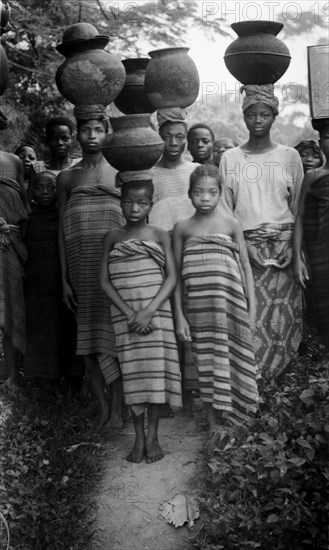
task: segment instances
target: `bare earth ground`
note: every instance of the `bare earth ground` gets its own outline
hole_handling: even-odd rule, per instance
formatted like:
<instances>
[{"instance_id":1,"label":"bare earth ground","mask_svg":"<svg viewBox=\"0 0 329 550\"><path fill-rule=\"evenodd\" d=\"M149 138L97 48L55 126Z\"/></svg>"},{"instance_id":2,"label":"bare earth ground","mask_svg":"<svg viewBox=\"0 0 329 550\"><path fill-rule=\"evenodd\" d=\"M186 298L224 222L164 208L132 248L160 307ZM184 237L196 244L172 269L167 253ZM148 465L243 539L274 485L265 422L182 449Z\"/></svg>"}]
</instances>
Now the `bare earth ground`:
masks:
<instances>
[{"instance_id":1,"label":"bare earth ground","mask_svg":"<svg viewBox=\"0 0 329 550\"><path fill-rule=\"evenodd\" d=\"M176 528L168 524L159 511L160 503L182 493L196 498L198 491L198 472L201 468L201 452L205 438L200 425L201 411L194 408L193 415L183 412L176 413L174 418L160 419L159 440L165 455L163 459L153 464L148 464L144 461L139 464L133 464L126 461L125 456L132 446L134 441L133 425L128 423L117 440L116 448L109 453L108 462L102 485L102 493L99 495L95 534L92 546L93 550L189 550L189 529L185 526Z\"/></svg>"}]
</instances>

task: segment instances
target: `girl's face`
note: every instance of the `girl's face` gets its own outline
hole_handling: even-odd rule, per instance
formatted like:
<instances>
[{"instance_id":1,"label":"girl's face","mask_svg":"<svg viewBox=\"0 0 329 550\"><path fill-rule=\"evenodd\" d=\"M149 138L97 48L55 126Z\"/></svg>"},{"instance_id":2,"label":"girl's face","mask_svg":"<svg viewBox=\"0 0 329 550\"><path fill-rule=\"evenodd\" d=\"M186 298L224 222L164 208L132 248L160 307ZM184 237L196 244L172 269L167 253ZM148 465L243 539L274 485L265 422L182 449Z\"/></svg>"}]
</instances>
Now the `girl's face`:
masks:
<instances>
[{"instance_id":1,"label":"girl's face","mask_svg":"<svg viewBox=\"0 0 329 550\"><path fill-rule=\"evenodd\" d=\"M234 148L235 146L232 140L228 139L224 139L222 140L218 140L214 142L213 151L213 161L216 166L219 166L220 161L222 156L225 151L231 148Z\"/></svg>"},{"instance_id":2,"label":"girl's face","mask_svg":"<svg viewBox=\"0 0 329 550\"><path fill-rule=\"evenodd\" d=\"M244 118L248 131L249 129L250 136L259 138L267 136L270 130L275 119L273 111L271 107L263 103L260 102L255 104L248 107L244 113Z\"/></svg>"},{"instance_id":3,"label":"girl's face","mask_svg":"<svg viewBox=\"0 0 329 550\"><path fill-rule=\"evenodd\" d=\"M24 174L26 176L29 174L30 168L33 162L36 161L36 155L32 147L25 146L20 149L18 155L17 155L22 161L23 162Z\"/></svg>"},{"instance_id":4,"label":"girl's face","mask_svg":"<svg viewBox=\"0 0 329 550\"><path fill-rule=\"evenodd\" d=\"M73 143L73 139L70 130L67 126L63 125L56 125L51 128L47 139L49 148L54 159L62 159L69 155L70 149Z\"/></svg>"},{"instance_id":5,"label":"girl's face","mask_svg":"<svg viewBox=\"0 0 329 550\"><path fill-rule=\"evenodd\" d=\"M216 178L209 176L205 176L199 178L194 184L190 192L190 198L194 207L198 213L203 215L211 213L217 206L220 198L220 190Z\"/></svg>"},{"instance_id":6,"label":"girl's face","mask_svg":"<svg viewBox=\"0 0 329 550\"><path fill-rule=\"evenodd\" d=\"M302 162L304 170L304 173L312 169L318 168L322 165L322 161L321 157L319 153L313 150L313 148L307 148L300 152L300 155Z\"/></svg>"},{"instance_id":7,"label":"girl's face","mask_svg":"<svg viewBox=\"0 0 329 550\"><path fill-rule=\"evenodd\" d=\"M130 189L125 196L121 199L121 207L125 218L128 224L133 225L137 225L145 222L148 215L152 207L152 202L146 189L138 189L134 190Z\"/></svg>"},{"instance_id":8,"label":"girl's face","mask_svg":"<svg viewBox=\"0 0 329 550\"><path fill-rule=\"evenodd\" d=\"M186 126L181 123L173 123L165 123L160 129L160 135L163 140L165 144L163 155L165 159L172 161L176 161L180 158L184 151L187 139L187 135Z\"/></svg>"}]
</instances>

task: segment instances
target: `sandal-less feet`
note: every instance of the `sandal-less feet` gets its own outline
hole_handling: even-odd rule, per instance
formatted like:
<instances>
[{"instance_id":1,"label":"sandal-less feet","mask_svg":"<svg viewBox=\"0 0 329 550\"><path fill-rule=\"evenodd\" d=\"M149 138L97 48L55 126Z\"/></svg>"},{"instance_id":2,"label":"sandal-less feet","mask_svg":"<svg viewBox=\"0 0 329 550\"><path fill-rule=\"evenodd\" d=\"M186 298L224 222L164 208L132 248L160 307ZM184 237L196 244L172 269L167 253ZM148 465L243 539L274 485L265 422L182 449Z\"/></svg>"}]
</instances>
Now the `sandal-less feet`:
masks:
<instances>
[{"instance_id":1,"label":"sandal-less feet","mask_svg":"<svg viewBox=\"0 0 329 550\"><path fill-rule=\"evenodd\" d=\"M126 460L133 463L141 463L145 455L145 446L142 447L135 445L134 446L130 452L126 457Z\"/></svg>"},{"instance_id":2,"label":"sandal-less feet","mask_svg":"<svg viewBox=\"0 0 329 550\"><path fill-rule=\"evenodd\" d=\"M164 454L157 440L156 440L151 443L150 444L146 443L146 462L148 463L152 463L161 460L164 456Z\"/></svg>"}]
</instances>

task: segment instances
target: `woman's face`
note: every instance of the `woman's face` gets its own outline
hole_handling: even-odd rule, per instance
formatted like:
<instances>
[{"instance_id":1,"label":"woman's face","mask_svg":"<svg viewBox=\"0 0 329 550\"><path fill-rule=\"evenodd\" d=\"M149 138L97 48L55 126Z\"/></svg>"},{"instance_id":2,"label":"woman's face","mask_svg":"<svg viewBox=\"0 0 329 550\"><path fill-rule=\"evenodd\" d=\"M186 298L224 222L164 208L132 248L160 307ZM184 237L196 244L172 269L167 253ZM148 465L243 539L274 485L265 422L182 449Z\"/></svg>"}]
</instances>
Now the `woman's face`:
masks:
<instances>
[{"instance_id":1,"label":"woman's face","mask_svg":"<svg viewBox=\"0 0 329 550\"><path fill-rule=\"evenodd\" d=\"M258 138L266 136L270 131L272 125L275 119L273 111L271 107L263 103L260 102L255 104L248 107L244 113L244 118L248 131L249 129L250 136Z\"/></svg>"}]
</instances>

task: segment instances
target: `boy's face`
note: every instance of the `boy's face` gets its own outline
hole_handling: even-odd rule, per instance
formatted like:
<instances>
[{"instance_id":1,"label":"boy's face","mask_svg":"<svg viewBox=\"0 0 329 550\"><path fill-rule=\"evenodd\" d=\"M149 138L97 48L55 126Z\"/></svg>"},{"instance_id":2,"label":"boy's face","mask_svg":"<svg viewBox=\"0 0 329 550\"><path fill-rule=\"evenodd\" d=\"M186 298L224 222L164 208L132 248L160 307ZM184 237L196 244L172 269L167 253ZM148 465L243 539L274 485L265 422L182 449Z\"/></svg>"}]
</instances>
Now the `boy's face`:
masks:
<instances>
[{"instance_id":1,"label":"boy's face","mask_svg":"<svg viewBox=\"0 0 329 550\"><path fill-rule=\"evenodd\" d=\"M31 166L32 164L36 159L36 155L34 151L31 147L25 146L27 147L22 147L19 151L18 155L17 155L22 161L23 162L24 174L28 174Z\"/></svg>"},{"instance_id":2,"label":"boy's face","mask_svg":"<svg viewBox=\"0 0 329 550\"><path fill-rule=\"evenodd\" d=\"M47 140L49 148L54 159L60 159L64 158L69 155L69 152L73 142L73 139L70 130L67 126L63 125L58 125L50 128Z\"/></svg>"},{"instance_id":3,"label":"boy's face","mask_svg":"<svg viewBox=\"0 0 329 550\"><path fill-rule=\"evenodd\" d=\"M192 189L190 193L190 198L194 207L198 213L203 214L208 214L212 212L216 207L219 201L220 197L220 192L217 180L213 177L209 176L205 176L199 178L194 184Z\"/></svg>"},{"instance_id":4,"label":"boy's face","mask_svg":"<svg viewBox=\"0 0 329 550\"><path fill-rule=\"evenodd\" d=\"M127 222L132 225L136 225L140 223L145 221L151 209L153 204L149 194L146 189L139 189L134 190L130 189L121 200L121 205L124 216Z\"/></svg>"},{"instance_id":5,"label":"boy's face","mask_svg":"<svg viewBox=\"0 0 329 550\"><path fill-rule=\"evenodd\" d=\"M32 197L39 206L46 207L52 206L56 201L56 178L51 174L41 173L37 175L33 184L32 193Z\"/></svg>"},{"instance_id":6,"label":"boy's face","mask_svg":"<svg viewBox=\"0 0 329 550\"><path fill-rule=\"evenodd\" d=\"M96 153L100 152L106 136L106 133L104 125L101 121L95 120L89 120L82 123L79 128L78 132L77 139L80 144L83 151L90 153Z\"/></svg>"},{"instance_id":7,"label":"boy's face","mask_svg":"<svg viewBox=\"0 0 329 550\"><path fill-rule=\"evenodd\" d=\"M192 156L194 161L202 164L211 156L213 149L213 142L212 137L208 129L202 128L197 128L191 132L190 132L188 140L188 149Z\"/></svg>"},{"instance_id":8,"label":"boy's face","mask_svg":"<svg viewBox=\"0 0 329 550\"><path fill-rule=\"evenodd\" d=\"M305 148L304 150L300 152L300 155L305 173L310 170L312 169L319 168L322 164L322 160L320 154L312 148Z\"/></svg>"},{"instance_id":9,"label":"boy's face","mask_svg":"<svg viewBox=\"0 0 329 550\"><path fill-rule=\"evenodd\" d=\"M167 160L175 161L179 159L184 151L187 140L187 132L185 124L179 123L165 123L160 130L160 137L164 140L165 144L163 155Z\"/></svg>"},{"instance_id":10,"label":"boy's face","mask_svg":"<svg viewBox=\"0 0 329 550\"><path fill-rule=\"evenodd\" d=\"M327 126L321 131L320 135L320 139L319 144L321 149L325 156L327 163L329 159L329 126Z\"/></svg>"}]
</instances>

